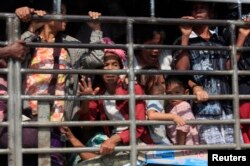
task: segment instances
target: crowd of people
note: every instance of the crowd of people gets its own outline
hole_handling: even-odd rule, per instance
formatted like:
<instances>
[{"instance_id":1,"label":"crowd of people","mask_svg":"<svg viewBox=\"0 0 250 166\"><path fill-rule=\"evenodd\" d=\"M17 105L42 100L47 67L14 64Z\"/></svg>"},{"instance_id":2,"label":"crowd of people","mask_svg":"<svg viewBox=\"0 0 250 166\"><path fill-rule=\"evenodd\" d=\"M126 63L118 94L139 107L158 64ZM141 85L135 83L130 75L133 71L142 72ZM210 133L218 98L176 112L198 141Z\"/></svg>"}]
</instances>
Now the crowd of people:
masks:
<instances>
[{"instance_id":1,"label":"crowd of people","mask_svg":"<svg viewBox=\"0 0 250 166\"><path fill-rule=\"evenodd\" d=\"M136 126L136 138L138 144L179 145L220 144L235 144L234 129L233 124L191 125L185 123L190 120L229 120L234 119L234 111L239 111L240 118L250 118L250 104L248 100L241 101L239 110L233 110L232 101L228 100L210 100L208 95L217 95L232 94L232 89L229 76L208 75L191 75L139 74L135 76L134 95L187 95L192 94L196 95L196 100L192 101L181 99L159 100L154 99L142 100L136 100L134 109L136 120L174 121L175 125L162 125ZM88 39L77 39L64 33L67 22L51 20L47 21L35 21L30 19L33 14L40 16L47 14L53 14L52 10L39 10L28 7L19 7L15 12L17 17L24 22L29 22L29 26L21 36L21 40L0 49L1 60L0 65L3 69L7 64L7 58L14 58L21 61L23 68L36 69L77 69L81 70L88 69L116 70L128 68L128 58L125 50L116 49L54 48L41 47L27 48L24 42L65 43L79 44L83 41L100 44L114 44L111 37L103 33L101 23L97 20L101 15L101 13L90 11L89 16L94 20L86 24L91 31ZM93 75L63 74L32 74L25 75L22 86L24 95L56 95L60 96L75 95L83 96L88 95L129 95L128 79L126 75L111 74ZM130 141L130 135L129 126L69 127L63 126L61 127L54 127L50 130L52 135L51 147L65 147L63 143L53 144L60 134L64 134L67 138L67 146L74 147L84 147L95 146L100 147L98 152L84 152L74 155L52 154L52 165L61 165L76 163L82 160L87 160L102 155L113 154L116 146L128 145ZM184 72L188 70L202 71L225 70L232 69L229 50L162 50L156 49L143 49L135 51L133 68L147 70L180 70ZM59 122L65 120L90 121L106 120L117 121L129 120L129 100L98 99L94 100L69 101L57 100L51 102L51 121ZM185 46L226 46L226 40L207 25L183 25L179 27L181 35L173 44ZM154 26L135 29L135 43L143 44L159 45L163 44L167 34ZM200 2L194 2L189 16L183 16L182 19L212 19L213 7L210 3ZM23 101L23 116L27 119L36 119L38 112L38 101L34 100ZM250 28L246 26L237 28L237 34L236 47L249 46ZM249 52L237 52L238 70L249 70L250 66ZM241 75L239 79L239 94L250 94L249 90L250 82L249 77ZM241 124L242 139L243 143L250 143L250 124ZM8 120L6 102L0 101L0 121ZM1 94L7 94L6 76L0 76ZM4 148L8 145L1 135L5 130L0 131L0 147ZM62 15L67 13L67 6L62 4ZM250 17L245 17L241 20L250 22ZM37 143L33 143L32 147L37 147Z\"/></svg>"}]
</instances>

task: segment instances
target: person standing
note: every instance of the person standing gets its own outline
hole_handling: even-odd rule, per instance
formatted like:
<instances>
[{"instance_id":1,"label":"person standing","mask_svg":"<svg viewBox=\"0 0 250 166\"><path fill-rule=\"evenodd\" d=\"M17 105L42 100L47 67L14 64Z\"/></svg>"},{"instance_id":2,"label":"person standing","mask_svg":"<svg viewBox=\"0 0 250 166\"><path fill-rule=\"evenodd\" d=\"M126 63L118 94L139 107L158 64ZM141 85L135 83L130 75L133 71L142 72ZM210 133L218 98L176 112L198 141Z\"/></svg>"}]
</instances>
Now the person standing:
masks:
<instances>
[{"instance_id":1,"label":"person standing","mask_svg":"<svg viewBox=\"0 0 250 166\"><path fill-rule=\"evenodd\" d=\"M214 50L182 50L176 52L174 56L175 62L175 66L177 70L203 70L207 71L220 70L225 70L230 69L229 53L228 51ZM208 25L203 25L191 26L188 25L184 26L180 26L180 28L182 35L179 41L180 44L184 46L190 45L193 46L212 46L217 47L225 45L223 39L214 32L210 30ZM197 120L207 120L212 119L216 120L227 119L233 119L232 103L229 101L223 101L209 100L209 101L198 103L194 103L193 110ZM233 129L233 125L198 125L198 130L200 138L200 144L219 144L234 143ZM193 79L197 84L202 86L209 94L213 95L230 94L231 90L229 83L229 78L226 76L195 75L194 75ZM213 13L212 6L211 4L203 2L194 2L191 14L191 16L185 16L181 18L186 19L205 19L210 19ZM193 90L197 88L195 84L194 86L190 86Z\"/></svg>"}]
</instances>

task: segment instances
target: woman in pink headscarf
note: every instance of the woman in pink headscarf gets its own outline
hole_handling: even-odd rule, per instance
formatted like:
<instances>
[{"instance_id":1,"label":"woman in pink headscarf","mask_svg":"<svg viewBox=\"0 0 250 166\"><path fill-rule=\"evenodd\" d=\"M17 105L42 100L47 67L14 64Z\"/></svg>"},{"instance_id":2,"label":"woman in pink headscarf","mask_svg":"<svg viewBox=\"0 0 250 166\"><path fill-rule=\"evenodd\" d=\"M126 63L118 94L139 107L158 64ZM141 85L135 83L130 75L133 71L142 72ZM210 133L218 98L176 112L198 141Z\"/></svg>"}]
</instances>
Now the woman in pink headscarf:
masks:
<instances>
[{"instance_id":1,"label":"woman in pink headscarf","mask_svg":"<svg viewBox=\"0 0 250 166\"><path fill-rule=\"evenodd\" d=\"M108 120L121 121L129 119L129 106L127 98L126 100L92 100L88 101L86 100L82 101L81 105L81 109L78 113L80 117L80 120ZM80 95L129 95L128 89L124 85L119 75L115 74L105 74L101 76L101 81L98 82L98 85L92 87L92 84L90 78L86 83L83 79L80 85ZM112 126L114 127L103 126L103 131L109 138L100 145L100 154L104 155L112 153L114 150L115 146L128 144L130 140L129 127L127 126ZM104 59L104 63L103 70L115 70L123 68L123 61L125 61L125 52L120 49L105 49ZM147 144L152 144L153 142L146 127L142 126L136 126L136 138ZM145 106L145 102L142 100L137 100L135 106L135 114L137 120L145 120L146 111ZM140 95L144 94L143 90L139 84L135 84L135 94Z\"/></svg>"}]
</instances>

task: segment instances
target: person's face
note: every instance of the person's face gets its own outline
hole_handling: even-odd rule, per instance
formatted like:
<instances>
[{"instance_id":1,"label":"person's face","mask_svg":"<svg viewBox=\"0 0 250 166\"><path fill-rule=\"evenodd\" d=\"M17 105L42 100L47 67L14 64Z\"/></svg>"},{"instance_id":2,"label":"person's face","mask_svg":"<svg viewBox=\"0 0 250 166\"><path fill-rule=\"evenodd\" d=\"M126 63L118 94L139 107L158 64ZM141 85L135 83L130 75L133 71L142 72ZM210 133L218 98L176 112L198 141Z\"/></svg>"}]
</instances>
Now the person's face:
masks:
<instances>
[{"instance_id":1,"label":"person's face","mask_svg":"<svg viewBox=\"0 0 250 166\"><path fill-rule=\"evenodd\" d=\"M153 85L152 89L151 87L151 91L150 95L164 95L165 91L165 88L161 85Z\"/></svg>"},{"instance_id":2,"label":"person's face","mask_svg":"<svg viewBox=\"0 0 250 166\"><path fill-rule=\"evenodd\" d=\"M143 49L142 51L142 55L141 59L142 58L145 66L146 65L158 64L159 54L159 49ZM143 43L144 44L154 44L152 45L162 44L162 38L160 34L158 33L156 33L151 40L149 40Z\"/></svg>"},{"instance_id":3,"label":"person's face","mask_svg":"<svg viewBox=\"0 0 250 166\"><path fill-rule=\"evenodd\" d=\"M121 69L120 65L118 61L119 60L113 59L109 59L105 61L104 64L104 70L112 70ZM108 84L112 84L116 83L119 78L119 75L115 74L105 74L102 76L105 83Z\"/></svg>"},{"instance_id":4,"label":"person's face","mask_svg":"<svg viewBox=\"0 0 250 166\"><path fill-rule=\"evenodd\" d=\"M149 82L148 84L149 84L148 86L151 90L150 94L153 95L162 95L164 94L166 89L164 76L162 75L155 75L155 79ZM159 88L154 88L157 87Z\"/></svg>"},{"instance_id":5,"label":"person's face","mask_svg":"<svg viewBox=\"0 0 250 166\"><path fill-rule=\"evenodd\" d=\"M184 87L181 86L177 83L173 83L166 86L166 94L173 95L179 95L188 94L188 90L185 90ZM174 106L178 104L184 100L173 99L175 100L168 100L169 104L172 106Z\"/></svg>"},{"instance_id":6,"label":"person's face","mask_svg":"<svg viewBox=\"0 0 250 166\"><path fill-rule=\"evenodd\" d=\"M163 91L159 94L164 94L166 89L164 76L162 75L158 75L156 76L156 80L155 84L157 84L161 86Z\"/></svg>"},{"instance_id":7,"label":"person's face","mask_svg":"<svg viewBox=\"0 0 250 166\"><path fill-rule=\"evenodd\" d=\"M207 4L201 3L195 3L193 6L192 12L192 16L196 19L208 19L210 18L209 14L210 14L209 6Z\"/></svg>"},{"instance_id":8,"label":"person's face","mask_svg":"<svg viewBox=\"0 0 250 166\"><path fill-rule=\"evenodd\" d=\"M57 32L64 31L65 31L67 23L65 22L67 21L56 21L54 20L49 22L50 26L53 30ZM66 6L62 4L61 9L61 14L64 15L67 13Z\"/></svg>"}]
</instances>

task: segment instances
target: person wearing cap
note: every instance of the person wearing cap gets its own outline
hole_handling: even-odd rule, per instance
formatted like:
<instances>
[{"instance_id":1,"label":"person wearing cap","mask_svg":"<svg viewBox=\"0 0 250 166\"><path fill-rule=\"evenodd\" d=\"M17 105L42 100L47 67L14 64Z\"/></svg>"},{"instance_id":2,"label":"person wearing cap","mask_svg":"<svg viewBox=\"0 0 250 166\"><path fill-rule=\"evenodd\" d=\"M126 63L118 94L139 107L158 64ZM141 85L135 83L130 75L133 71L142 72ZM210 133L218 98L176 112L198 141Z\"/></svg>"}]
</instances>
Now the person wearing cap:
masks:
<instances>
[{"instance_id":1,"label":"person wearing cap","mask_svg":"<svg viewBox=\"0 0 250 166\"><path fill-rule=\"evenodd\" d=\"M88 101L86 100L82 101L81 108L78 113L81 120L90 120L94 121L99 120L111 120L118 121L129 120L129 106L128 99L123 100L92 100ZM122 82L120 76L116 74L103 74L100 79L95 86L92 87L92 84L90 78L86 81L82 79L82 83L80 85L80 95L129 95L127 85ZM99 152L103 155L112 153L117 145L125 145L129 143L130 139L130 132L128 126L112 126L114 127L103 126L103 132L110 138L101 144ZM125 51L118 49L104 49L104 63L103 70L115 70L122 69L124 64L122 63L125 59ZM147 144L153 144L153 142L146 127L142 126L136 126L136 138ZM136 120L145 120L146 111L145 104L145 100L136 100L135 107L135 112ZM143 89L139 84L135 84L135 95L143 95L144 93Z\"/></svg>"},{"instance_id":2,"label":"person wearing cap","mask_svg":"<svg viewBox=\"0 0 250 166\"><path fill-rule=\"evenodd\" d=\"M202 70L206 71L221 70L226 70L230 69L230 55L228 51L214 50L180 50L175 53L174 58L174 63L177 70ZM180 26L180 28L182 35L178 41L180 45L187 46L212 46L217 47L226 45L221 37L217 35L214 31L210 30L208 25L203 24L194 26L184 25ZM233 118L232 103L229 101L214 100L204 101L205 102L194 103L193 110L197 120L206 120L211 119L218 120L231 119ZM234 143L234 130L233 125L198 125L200 144L221 144ZM198 75L194 75L192 80L202 87L211 95L231 94L231 88L229 84L230 79L226 76L218 76ZM210 19L213 13L212 6L210 3L200 2L194 2L192 6L191 16L185 16L181 18L191 20L196 19L203 20ZM196 84L191 89L197 89Z\"/></svg>"}]
</instances>

